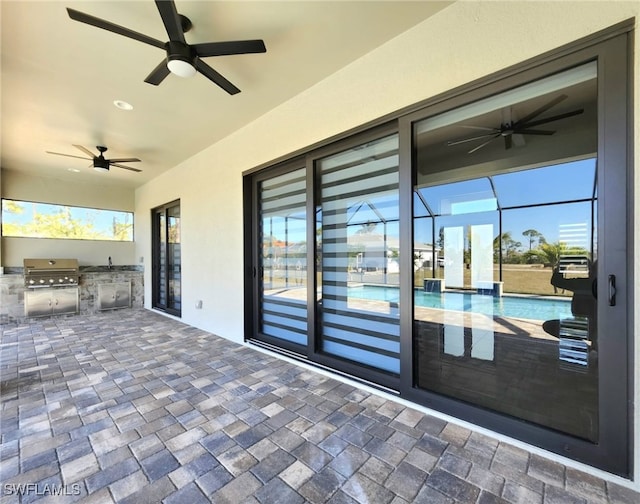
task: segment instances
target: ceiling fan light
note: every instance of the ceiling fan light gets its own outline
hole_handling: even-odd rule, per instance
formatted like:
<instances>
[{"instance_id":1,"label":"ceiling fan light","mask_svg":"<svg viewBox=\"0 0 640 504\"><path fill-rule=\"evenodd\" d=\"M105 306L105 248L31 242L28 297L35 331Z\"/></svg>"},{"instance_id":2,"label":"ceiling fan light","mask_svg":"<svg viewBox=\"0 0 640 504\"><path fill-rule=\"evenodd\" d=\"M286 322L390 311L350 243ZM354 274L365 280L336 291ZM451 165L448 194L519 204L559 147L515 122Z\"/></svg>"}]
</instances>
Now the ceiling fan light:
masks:
<instances>
[{"instance_id":1,"label":"ceiling fan light","mask_svg":"<svg viewBox=\"0 0 640 504\"><path fill-rule=\"evenodd\" d=\"M109 168L106 166L104 166L94 165L94 170L98 171L99 172L109 172Z\"/></svg>"},{"instance_id":2,"label":"ceiling fan light","mask_svg":"<svg viewBox=\"0 0 640 504\"><path fill-rule=\"evenodd\" d=\"M196 73L195 67L188 62L180 59L171 59L167 62L167 66L170 72L178 76L186 78L189 77L193 77Z\"/></svg>"}]
</instances>

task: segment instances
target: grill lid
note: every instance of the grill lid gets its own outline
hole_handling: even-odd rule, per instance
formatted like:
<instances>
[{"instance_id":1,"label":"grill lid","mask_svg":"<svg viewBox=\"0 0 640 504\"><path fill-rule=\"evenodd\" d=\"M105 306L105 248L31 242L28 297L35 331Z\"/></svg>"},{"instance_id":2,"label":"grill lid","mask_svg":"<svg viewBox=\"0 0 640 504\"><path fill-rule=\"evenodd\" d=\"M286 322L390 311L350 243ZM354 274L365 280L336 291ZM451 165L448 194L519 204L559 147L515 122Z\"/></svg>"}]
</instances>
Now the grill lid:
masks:
<instances>
[{"instance_id":1,"label":"grill lid","mask_svg":"<svg viewBox=\"0 0 640 504\"><path fill-rule=\"evenodd\" d=\"M79 271L77 259L24 259L24 279L26 287L41 287L54 286L77 285L79 278Z\"/></svg>"}]
</instances>

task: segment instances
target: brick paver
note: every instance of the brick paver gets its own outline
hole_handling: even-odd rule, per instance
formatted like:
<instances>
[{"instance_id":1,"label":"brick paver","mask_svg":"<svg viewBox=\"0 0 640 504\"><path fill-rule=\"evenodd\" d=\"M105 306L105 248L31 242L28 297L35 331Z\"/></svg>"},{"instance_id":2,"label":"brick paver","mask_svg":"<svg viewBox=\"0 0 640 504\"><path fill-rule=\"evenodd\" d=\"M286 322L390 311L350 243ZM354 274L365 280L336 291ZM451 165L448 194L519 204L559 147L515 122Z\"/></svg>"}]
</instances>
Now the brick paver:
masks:
<instances>
[{"instance_id":1,"label":"brick paver","mask_svg":"<svg viewBox=\"0 0 640 504\"><path fill-rule=\"evenodd\" d=\"M84 316L53 318L2 326L1 355L1 503L56 502L46 491L65 490L64 502L173 503L193 502L238 503L446 503L638 503L640 495L628 488L569 467L334 379L146 310L125 310Z\"/></svg>"}]
</instances>

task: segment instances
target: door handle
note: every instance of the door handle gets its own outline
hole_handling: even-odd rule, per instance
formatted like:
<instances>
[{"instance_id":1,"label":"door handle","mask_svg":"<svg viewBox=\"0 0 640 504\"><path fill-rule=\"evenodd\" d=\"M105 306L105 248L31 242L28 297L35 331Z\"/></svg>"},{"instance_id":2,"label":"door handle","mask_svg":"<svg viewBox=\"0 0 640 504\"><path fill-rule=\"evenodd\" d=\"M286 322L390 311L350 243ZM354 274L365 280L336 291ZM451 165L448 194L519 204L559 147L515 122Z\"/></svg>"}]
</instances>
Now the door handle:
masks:
<instances>
[{"instance_id":1,"label":"door handle","mask_svg":"<svg viewBox=\"0 0 640 504\"><path fill-rule=\"evenodd\" d=\"M615 306L616 304L616 292L617 294L616 285L616 279L615 275L612 274L608 276L608 296L609 306Z\"/></svg>"}]
</instances>

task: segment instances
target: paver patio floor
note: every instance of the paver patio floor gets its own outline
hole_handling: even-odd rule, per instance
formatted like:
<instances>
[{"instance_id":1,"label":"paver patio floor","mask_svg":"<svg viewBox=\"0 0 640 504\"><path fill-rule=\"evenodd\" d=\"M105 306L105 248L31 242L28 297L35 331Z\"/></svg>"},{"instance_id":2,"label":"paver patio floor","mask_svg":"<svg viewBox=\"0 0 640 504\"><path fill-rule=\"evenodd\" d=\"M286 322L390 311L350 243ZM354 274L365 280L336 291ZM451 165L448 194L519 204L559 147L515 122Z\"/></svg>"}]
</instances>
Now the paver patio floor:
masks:
<instances>
[{"instance_id":1,"label":"paver patio floor","mask_svg":"<svg viewBox=\"0 0 640 504\"><path fill-rule=\"evenodd\" d=\"M1 502L164 503L403 503L638 503L640 496L623 486L599 478L427 414L387 398L147 310L126 310L92 315L48 319L1 326Z\"/></svg>"}]
</instances>

